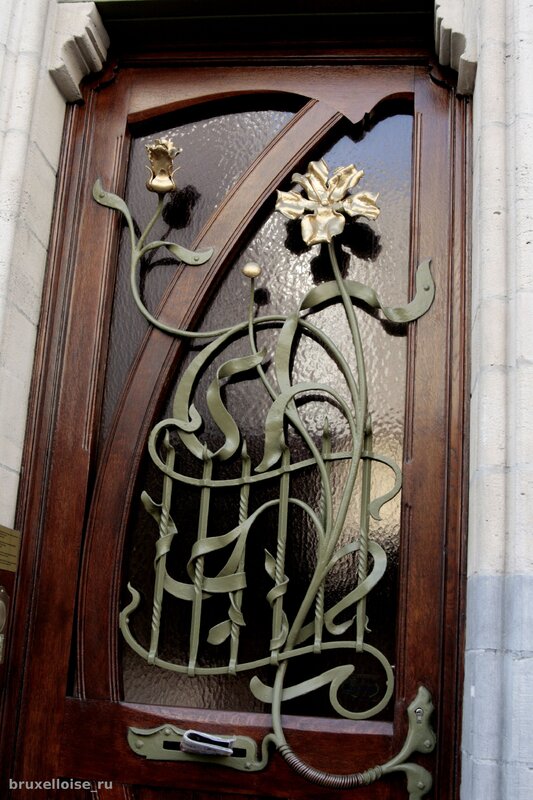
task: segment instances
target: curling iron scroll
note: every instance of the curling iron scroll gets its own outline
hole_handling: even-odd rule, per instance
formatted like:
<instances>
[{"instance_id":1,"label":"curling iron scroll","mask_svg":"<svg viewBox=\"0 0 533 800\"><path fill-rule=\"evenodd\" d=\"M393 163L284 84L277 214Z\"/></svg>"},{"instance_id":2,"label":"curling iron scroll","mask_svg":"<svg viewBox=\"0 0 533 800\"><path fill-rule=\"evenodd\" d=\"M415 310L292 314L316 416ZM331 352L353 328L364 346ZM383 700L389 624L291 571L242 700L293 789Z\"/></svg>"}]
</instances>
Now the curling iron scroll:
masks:
<instances>
[{"instance_id":1,"label":"curling iron scroll","mask_svg":"<svg viewBox=\"0 0 533 800\"><path fill-rule=\"evenodd\" d=\"M353 164L330 172L324 160L309 163L307 173L293 175L293 189L279 192L275 208L289 220L299 220L305 245L327 248L332 278L306 292L290 315L257 316L253 297L263 275L260 265L250 262L241 270L249 281L248 311L243 320L218 330L197 333L164 324L146 309L139 287L140 262L148 252L163 247L178 261L192 267L208 263L213 251L192 251L166 240L147 241L150 233L162 213L168 194L176 189L174 160L179 153L170 140L160 139L147 148L151 164L147 188L159 196L154 216L139 236L126 203L96 182L93 192L97 202L123 214L131 241L131 291L139 311L153 325L172 336L208 341L184 370L174 395L172 416L158 422L149 435L148 451L161 476L161 499L142 494L142 503L159 531L154 554L155 577L149 637L145 646L134 637L129 622L142 602L139 590L128 584L131 599L120 615L120 628L127 643L142 659L158 668L190 676L250 674L270 664L274 675L269 685L253 673L249 687L256 699L271 706L272 729L259 748L247 737L225 737L168 726L149 730L129 729L128 743L139 756L157 759L212 762L251 772L265 767L271 743L296 772L319 785L344 788L368 785L391 771L404 771L411 800L422 797L431 789L431 775L421 766L406 760L416 751L430 753L436 742L429 720L433 706L428 690L422 687L408 709L409 729L403 749L389 762L347 775L328 774L305 763L286 742L280 713L284 702L328 686L331 707L346 719L369 719L384 709L392 696L394 683L393 666L382 652L367 642L367 598L385 573L387 558L382 546L370 536L370 519L380 519L380 509L401 490L401 470L390 457L374 452L363 344L354 304L400 326L415 321L429 310L436 292L428 259L417 267L415 297L403 307L386 307L371 286L343 278L334 239L340 239L348 217L375 220L380 213L375 193L353 191L364 175ZM271 633L261 656L251 660L242 655L243 630L255 623L245 599L256 588L247 571L249 544L275 514L276 547L263 550L265 577L271 585L266 597L271 613ZM252 464L245 439L225 400L225 388L245 375L255 377L268 399L261 461ZM287 555L291 545L291 512L296 507L313 530L313 572L295 610L286 603L292 574L287 574ZM372 707L352 712L341 703L339 688L356 670L350 656L360 653L378 661L385 675L384 691ZM292 362L303 338L310 337L335 364L344 381L345 391L320 381L293 382ZM174 661L160 653L161 624L167 595L181 600L189 609L188 659ZM350 448L337 451L325 415L319 440L306 426L301 410L308 398L327 400L343 415L349 432ZM194 489L199 497L195 533L181 581L171 575L167 563L180 538L180 497ZM346 662L292 685L286 685L287 668L303 657L335 650L346 653ZM336 342L314 323L316 311L334 304L345 317L353 351L354 370ZM325 585L335 563L348 557L356 558L355 586L329 606ZM199 379L218 364L207 389L205 405L223 439L217 448L202 436L203 420L193 400ZM236 525L209 515L213 495L230 489L239 494ZM314 469L321 489L315 505L290 490L295 474ZM391 478L388 492L371 498L371 470L377 461L389 468ZM360 529L347 541L345 528L350 501L356 488L360 493ZM258 343L258 333L268 328L278 337L271 364ZM180 472L177 443L191 454L200 466L194 476ZM223 666L211 666L202 660L202 648L206 643L228 654ZM276 496L257 504L253 502L254 489L266 482L277 486ZM224 609L223 618L205 632L205 606L210 603ZM341 462L346 465L340 496L333 491L332 466ZM296 435L304 444L308 457L293 457L290 440ZM242 346L240 356L223 359L225 347L237 340ZM219 477L223 462L239 464L236 477Z\"/></svg>"}]
</instances>

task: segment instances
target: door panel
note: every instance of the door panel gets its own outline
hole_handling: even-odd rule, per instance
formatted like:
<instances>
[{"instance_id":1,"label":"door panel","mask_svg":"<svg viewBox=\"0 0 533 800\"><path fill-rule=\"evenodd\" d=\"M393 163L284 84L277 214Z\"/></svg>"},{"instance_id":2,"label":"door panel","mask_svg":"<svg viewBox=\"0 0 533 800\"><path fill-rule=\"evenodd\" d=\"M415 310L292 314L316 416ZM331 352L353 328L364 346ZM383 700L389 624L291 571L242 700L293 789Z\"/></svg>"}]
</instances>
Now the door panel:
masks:
<instances>
[{"instance_id":1,"label":"door panel","mask_svg":"<svg viewBox=\"0 0 533 800\"><path fill-rule=\"evenodd\" d=\"M384 720L351 720L313 717L313 709L283 718L290 746L316 768L341 773L360 771L389 760L402 746L407 730L406 708L422 683L432 692L440 746L435 755L413 757L433 772L436 798L452 798L455 790L455 762L449 744L457 727L455 716L444 712L456 703L457 654L460 593L462 458L463 413L464 238L459 235L465 192L464 149L466 115L448 87L433 82L425 67L348 65L343 66L259 67L125 67L111 85L87 87L86 104L70 114L53 246L50 278L36 382L33 432L28 451L28 479L22 501L25 526L31 527L21 571L28 580L38 562L27 639L22 612L18 637L28 643L15 774L23 777L64 775L115 782L114 790L102 790L129 796L145 800L180 797L206 800L229 795L256 797L355 797L379 800L407 797L404 776L392 775L370 786L339 793L309 784L275 754L264 771L245 774L213 765L145 760L131 751L126 738L127 727L151 728L165 723L223 734L247 735L259 743L271 728L270 714L220 709L137 704L123 700L118 612L124 606L125 550L129 546L132 509L138 508L142 467L149 431L163 413L188 347L152 326L138 327L137 345L125 359L121 378L108 377L115 357L106 358L110 334L120 343L112 323L121 227L117 214L94 203L90 192L97 177L108 190L124 195L133 142L146 132L168 130L194 114L199 120L211 102L250 103L249 96L286 93L294 108L210 212L189 247L200 250L214 248L214 255L205 266L169 268L156 317L173 327L194 328L226 274L246 258L247 240L272 210L274 189L289 187L290 174L327 149L345 117L352 124L355 139L382 119L409 108L413 118L411 195L409 199L409 231L397 261L410 299L414 294L416 265L430 257L437 290L430 312L409 327L406 342L406 386L401 527L398 564L394 703Z\"/></svg>"}]
</instances>

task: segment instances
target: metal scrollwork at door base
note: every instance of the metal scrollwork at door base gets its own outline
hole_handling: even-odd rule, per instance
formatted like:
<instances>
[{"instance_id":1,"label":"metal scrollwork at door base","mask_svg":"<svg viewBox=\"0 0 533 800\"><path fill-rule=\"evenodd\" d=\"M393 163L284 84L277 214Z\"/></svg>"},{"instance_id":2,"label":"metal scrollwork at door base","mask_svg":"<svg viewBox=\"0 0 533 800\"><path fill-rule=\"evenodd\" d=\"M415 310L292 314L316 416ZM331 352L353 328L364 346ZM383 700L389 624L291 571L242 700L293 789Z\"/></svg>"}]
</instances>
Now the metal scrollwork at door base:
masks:
<instances>
[{"instance_id":1,"label":"metal scrollwork at door base","mask_svg":"<svg viewBox=\"0 0 533 800\"><path fill-rule=\"evenodd\" d=\"M385 572L387 559L384 549L370 536L370 519L379 520L381 508L401 491L401 470L390 457L374 452L363 346L353 302L391 322L404 325L421 317L431 306L435 290L428 259L417 267L415 298L403 307L385 307L372 287L342 277L334 242L345 228L345 216L373 220L378 216L377 195L351 192L364 175L352 165L329 171L325 161L310 162L307 173L293 175L295 189L278 193L277 210L290 220L300 220L303 242L328 248L332 279L309 290L290 315L256 316L254 294L263 270L252 262L242 269L250 284L247 319L219 330L196 332L174 328L153 316L144 305L139 288L139 267L146 252L165 247L178 261L193 266L207 263L213 251L194 252L166 240L146 241L162 212L167 194L175 189L173 160L179 152L170 140L160 139L148 147L151 165L147 188L159 195L155 215L138 237L130 212L122 198L104 191L98 180L92 193L99 204L121 211L126 221L131 241L131 290L139 310L150 323L171 336L209 340L187 366L176 389L171 417L159 421L149 435L148 453L163 477L160 502L143 492L141 501L158 528L149 644L143 646L133 635L129 621L141 603L140 592L128 584L131 599L120 615L120 627L127 644L150 665L190 676L233 675L271 665L276 672L271 686L254 674L249 687L255 698L272 706L272 729L259 748L252 739L181 729L169 724L149 730L130 728L127 739L134 753L150 759L215 763L250 772L265 768L271 743L298 774L322 786L345 788L367 785L393 771L404 771L411 800L423 797L431 788L431 775L421 766L407 761L414 752L430 753L436 743L429 719L433 708L429 691L422 685L408 709L409 728L403 749L387 763L347 775L329 774L306 764L286 742L281 719L282 703L329 685L330 704L344 719L369 719L384 709L393 695L394 669L385 655L367 642L367 598ZM275 553L264 548L264 568L271 587L266 598L271 610L271 635L263 656L251 661L240 658L240 645L244 627L254 621L245 618L244 595L252 590L247 581L247 541L258 534L265 512L274 510L277 516ZM371 708L353 712L342 705L338 691L355 670L353 663L341 664L294 685L285 686L287 667L300 657L334 650L376 658L385 674L385 692ZM225 387L244 376L255 375L269 399L262 460L254 466L238 424L225 404ZM288 610L286 598L291 575L287 574L287 552L291 546L290 509L299 507L314 532L314 569L296 613ZM199 494L196 536L189 553L186 580L176 580L167 570L167 556L181 535L173 492L193 487ZM160 655L161 621L166 594L190 604L189 656L183 664ZM318 343L342 376L345 391L317 381L292 383L292 362L300 341L307 336ZM319 396L339 409L349 428L351 447L337 452L326 415L319 441L306 427L301 413L302 403ZM219 364L207 390L206 407L224 439L216 450L201 438L203 421L193 401L198 381L232 342L242 341L242 353ZM335 303L345 316L354 353L355 370L333 340L312 321L315 311ZM213 601L226 609L225 618L211 627L205 640L228 654L226 665L208 667L201 661L203 608ZM336 563L349 557L356 558L355 588L328 607L325 581ZM229 490L238 491L238 524L221 531L222 520L209 517L212 494ZM317 471L321 496L314 507L290 491L294 474L311 469ZM360 519L358 534L346 541L346 517L360 472ZM374 461L386 465L392 476L388 492L371 498L371 472ZM271 372L267 368L265 350L258 347L257 334L268 328L278 334ZM201 477L180 473L177 442L199 461ZM276 497L253 507L253 488L266 482L277 485ZM332 468L341 462L348 466L339 499L333 497ZM293 458L288 430L306 446L308 458ZM238 477L216 477L222 463L234 461L240 465Z\"/></svg>"}]
</instances>

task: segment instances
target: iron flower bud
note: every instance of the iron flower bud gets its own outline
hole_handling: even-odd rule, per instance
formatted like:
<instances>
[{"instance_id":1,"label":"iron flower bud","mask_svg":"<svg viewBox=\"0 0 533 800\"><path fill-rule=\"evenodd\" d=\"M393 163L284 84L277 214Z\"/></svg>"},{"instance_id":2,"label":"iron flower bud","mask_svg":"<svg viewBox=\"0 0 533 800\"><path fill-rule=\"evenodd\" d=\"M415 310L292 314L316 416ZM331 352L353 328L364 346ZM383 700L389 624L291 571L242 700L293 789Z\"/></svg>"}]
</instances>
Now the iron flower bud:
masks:
<instances>
[{"instance_id":1,"label":"iron flower bud","mask_svg":"<svg viewBox=\"0 0 533 800\"><path fill-rule=\"evenodd\" d=\"M176 189L176 185L174 181L173 176L178 168L173 169L173 159L182 151L175 147L172 139L156 139L154 143L146 146L150 162L150 167L146 167L150 170L150 176L146 184L148 190L161 194L165 194Z\"/></svg>"}]
</instances>

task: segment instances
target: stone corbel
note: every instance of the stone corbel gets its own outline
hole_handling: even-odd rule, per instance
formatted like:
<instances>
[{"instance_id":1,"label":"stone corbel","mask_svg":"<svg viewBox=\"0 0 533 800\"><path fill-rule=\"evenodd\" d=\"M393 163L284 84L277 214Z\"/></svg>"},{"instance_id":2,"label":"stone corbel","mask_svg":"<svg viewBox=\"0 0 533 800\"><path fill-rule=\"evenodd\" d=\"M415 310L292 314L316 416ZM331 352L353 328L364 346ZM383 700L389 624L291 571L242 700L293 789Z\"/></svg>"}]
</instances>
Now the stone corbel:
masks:
<instances>
[{"instance_id":1,"label":"stone corbel","mask_svg":"<svg viewBox=\"0 0 533 800\"><path fill-rule=\"evenodd\" d=\"M60 91L67 101L76 101L81 99L80 82L87 74L100 71L104 65L109 44L109 38L94 2L66 2L57 4L57 12L50 61L49 71Z\"/></svg>"},{"instance_id":2,"label":"stone corbel","mask_svg":"<svg viewBox=\"0 0 533 800\"><path fill-rule=\"evenodd\" d=\"M95 4L91 2L58 2L53 44L50 62L50 73L66 100L72 101L81 100L80 83L84 76L102 69L109 45L109 39ZM477 44L474 3L469 0L435 0L435 46L440 65L452 67L458 74L458 93L467 95L473 93L477 63Z\"/></svg>"},{"instance_id":3,"label":"stone corbel","mask_svg":"<svg viewBox=\"0 0 533 800\"><path fill-rule=\"evenodd\" d=\"M470 0L435 0L435 49L441 65L451 67L458 72L457 90L459 94L468 95L473 94L477 64L477 40L474 3Z\"/></svg>"}]
</instances>

